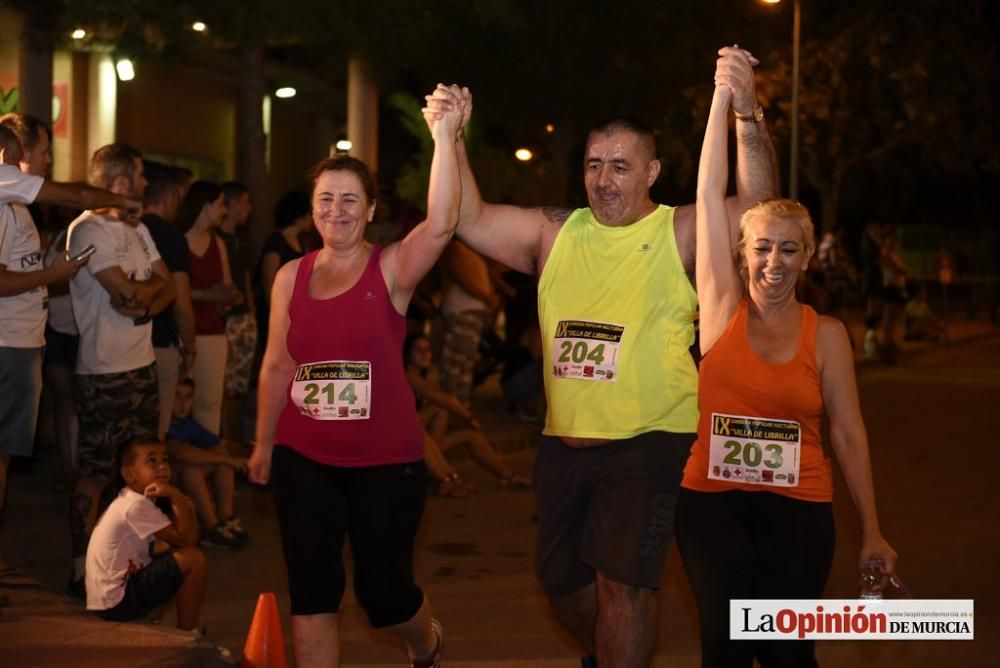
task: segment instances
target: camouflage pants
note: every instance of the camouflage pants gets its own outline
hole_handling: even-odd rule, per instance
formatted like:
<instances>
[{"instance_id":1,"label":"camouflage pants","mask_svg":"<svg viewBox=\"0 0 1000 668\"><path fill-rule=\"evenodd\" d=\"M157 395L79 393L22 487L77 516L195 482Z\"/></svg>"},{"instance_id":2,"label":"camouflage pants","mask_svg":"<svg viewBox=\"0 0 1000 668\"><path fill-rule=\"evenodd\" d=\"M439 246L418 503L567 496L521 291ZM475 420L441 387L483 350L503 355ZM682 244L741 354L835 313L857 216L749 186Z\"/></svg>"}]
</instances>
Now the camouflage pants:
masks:
<instances>
[{"instance_id":1,"label":"camouflage pants","mask_svg":"<svg viewBox=\"0 0 1000 668\"><path fill-rule=\"evenodd\" d=\"M108 478L114 476L116 451L123 445L135 439L156 439L159 419L158 383L155 363L145 367L121 373L77 375L79 430L79 474L81 478Z\"/></svg>"},{"instance_id":2,"label":"camouflage pants","mask_svg":"<svg viewBox=\"0 0 1000 668\"><path fill-rule=\"evenodd\" d=\"M488 321L489 315L488 311L469 310L458 313L450 314L445 317L445 336L441 361L441 385L443 389L455 395L465 406L469 404L473 381L473 372L479 355L478 351L483 329Z\"/></svg>"},{"instance_id":3,"label":"camouflage pants","mask_svg":"<svg viewBox=\"0 0 1000 668\"><path fill-rule=\"evenodd\" d=\"M246 394L250 387L255 353L257 348L258 332L255 316L249 313L229 316L226 321L225 330L229 348L225 373L225 396L235 397Z\"/></svg>"}]
</instances>

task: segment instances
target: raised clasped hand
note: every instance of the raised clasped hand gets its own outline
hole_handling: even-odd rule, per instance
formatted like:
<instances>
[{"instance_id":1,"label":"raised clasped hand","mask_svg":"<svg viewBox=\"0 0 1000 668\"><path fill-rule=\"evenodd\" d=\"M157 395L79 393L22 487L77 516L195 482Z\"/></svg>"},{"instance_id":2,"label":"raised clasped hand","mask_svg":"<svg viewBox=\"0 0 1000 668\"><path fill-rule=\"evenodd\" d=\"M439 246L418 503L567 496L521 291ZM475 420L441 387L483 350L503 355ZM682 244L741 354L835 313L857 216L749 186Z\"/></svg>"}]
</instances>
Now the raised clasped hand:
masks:
<instances>
[{"instance_id":1,"label":"raised clasped hand","mask_svg":"<svg viewBox=\"0 0 1000 668\"><path fill-rule=\"evenodd\" d=\"M757 105L753 68L760 63L749 51L734 44L719 49L715 75L715 82L717 86L727 86L732 92L732 107L735 112L742 114L750 114Z\"/></svg>"},{"instance_id":2,"label":"raised clasped hand","mask_svg":"<svg viewBox=\"0 0 1000 668\"><path fill-rule=\"evenodd\" d=\"M443 122L441 129L446 135L457 136L467 123L471 114L471 94L467 89L454 84L447 86L439 83L431 94L425 96L426 106L421 110L429 128L433 134L438 123Z\"/></svg>"}]
</instances>

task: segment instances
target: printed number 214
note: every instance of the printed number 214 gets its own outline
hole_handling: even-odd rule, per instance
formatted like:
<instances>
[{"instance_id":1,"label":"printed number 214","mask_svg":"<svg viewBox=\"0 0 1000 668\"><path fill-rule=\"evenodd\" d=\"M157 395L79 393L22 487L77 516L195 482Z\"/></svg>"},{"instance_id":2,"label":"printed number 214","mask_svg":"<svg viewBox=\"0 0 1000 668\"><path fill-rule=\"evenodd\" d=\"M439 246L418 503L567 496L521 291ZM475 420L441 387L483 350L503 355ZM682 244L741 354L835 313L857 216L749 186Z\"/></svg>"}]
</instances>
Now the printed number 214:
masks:
<instances>
[{"instance_id":1,"label":"printed number 214","mask_svg":"<svg viewBox=\"0 0 1000 668\"><path fill-rule=\"evenodd\" d=\"M598 344L591 351L584 341L578 341L574 343L570 341L564 341L560 343L561 353L559 360L560 363L568 363L571 359L575 363L581 363L589 359L599 365L603 363L604 357L605 343Z\"/></svg>"},{"instance_id":2,"label":"printed number 214","mask_svg":"<svg viewBox=\"0 0 1000 668\"><path fill-rule=\"evenodd\" d=\"M326 394L327 404L331 406L334 402L335 388L335 383L329 383L322 387L315 383L311 383L305 386L307 394L304 400L305 404L318 404L319 400L316 396L321 392ZM336 395L338 400L346 401L353 406L357 399L354 383L347 383L340 392Z\"/></svg>"}]
</instances>

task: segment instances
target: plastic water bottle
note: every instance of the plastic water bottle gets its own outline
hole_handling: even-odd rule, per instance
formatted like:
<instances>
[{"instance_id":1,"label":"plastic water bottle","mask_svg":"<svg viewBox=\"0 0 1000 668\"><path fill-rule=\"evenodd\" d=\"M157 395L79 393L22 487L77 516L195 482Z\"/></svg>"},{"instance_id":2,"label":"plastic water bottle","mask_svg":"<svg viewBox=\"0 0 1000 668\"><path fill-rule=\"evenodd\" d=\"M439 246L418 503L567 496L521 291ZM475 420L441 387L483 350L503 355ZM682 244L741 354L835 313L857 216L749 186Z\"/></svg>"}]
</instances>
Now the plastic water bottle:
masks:
<instances>
[{"instance_id":1,"label":"plastic water bottle","mask_svg":"<svg viewBox=\"0 0 1000 668\"><path fill-rule=\"evenodd\" d=\"M865 600L879 600L883 598L882 583L884 576L881 570L882 560L870 561L863 565L860 572L860 590L858 598Z\"/></svg>"}]
</instances>

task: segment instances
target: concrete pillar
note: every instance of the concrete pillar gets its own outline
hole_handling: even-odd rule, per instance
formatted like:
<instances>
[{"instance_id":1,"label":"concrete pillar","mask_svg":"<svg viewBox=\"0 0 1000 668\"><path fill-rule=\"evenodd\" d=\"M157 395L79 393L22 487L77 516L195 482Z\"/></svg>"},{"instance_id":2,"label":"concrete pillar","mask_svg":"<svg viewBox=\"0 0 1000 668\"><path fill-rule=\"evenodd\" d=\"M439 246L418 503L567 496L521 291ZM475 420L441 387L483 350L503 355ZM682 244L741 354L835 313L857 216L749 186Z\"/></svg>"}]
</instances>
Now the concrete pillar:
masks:
<instances>
[{"instance_id":1,"label":"concrete pillar","mask_svg":"<svg viewBox=\"0 0 1000 668\"><path fill-rule=\"evenodd\" d=\"M19 99L18 110L36 117L50 125L52 121L53 73L53 35L42 27L32 25L31 17L27 15L20 38L19 65Z\"/></svg>"},{"instance_id":2,"label":"concrete pillar","mask_svg":"<svg viewBox=\"0 0 1000 668\"><path fill-rule=\"evenodd\" d=\"M91 53L88 71L87 124L87 145L86 154L88 162L90 158L97 149L115 141L116 133L117 99L117 76L112 58L107 54Z\"/></svg>"},{"instance_id":3,"label":"concrete pillar","mask_svg":"<svg viewBox=\"0 0 1000 668\"><path fill-rule=\"evenodd\" d=\"M236 118L238 179L246 185L250 193L253 206L253 213L248 224L252 245L258 249L263 241L273 228L270 186L266 161L266 140L264 128L264 99L266 91L263 75L263 49L258 46L244 46L240 53L240 84Z\"/></svg>"},{"instance_id":4,"label":"concrete pillar","mask_svg":"<svg viewBox=\"0 0 1000 668\"><path fill-rule=\"evenodd\" d=\"M91 55L83 52L73 51L71 57L71 79L69 109L70 142L69 153L69 181L86 181L87 171L90 156L88 152L89 144L88 138L90 87L90 67Z\"/></svg>"},{"instance_id":5,"label":"concrete pillar","mask_svg":"<svg viewBox=\"0 0 1000 668\"><path fill-rule=\"evenodd\" d=\"M350 155L366 162L373 172L378 172L378 91L370 76L367 66L363 60L357 57L350 57L348 64L347 119L348 138L352 143Z\"/></svg>"}]
</instances>

